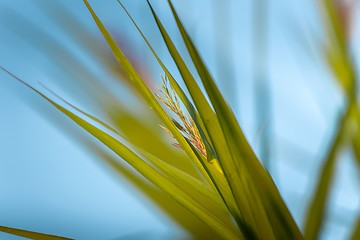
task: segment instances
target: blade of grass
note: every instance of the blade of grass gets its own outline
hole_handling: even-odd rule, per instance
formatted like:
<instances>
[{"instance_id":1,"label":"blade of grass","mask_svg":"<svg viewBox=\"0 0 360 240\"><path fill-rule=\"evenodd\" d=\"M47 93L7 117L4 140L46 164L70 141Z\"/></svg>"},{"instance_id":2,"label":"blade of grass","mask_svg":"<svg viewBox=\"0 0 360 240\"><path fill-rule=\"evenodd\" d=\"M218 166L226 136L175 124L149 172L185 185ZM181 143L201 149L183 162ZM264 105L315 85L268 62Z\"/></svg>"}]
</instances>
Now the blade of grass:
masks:
<instances>
[{"instance_id":1,"label":"blade of grass","mask_svg":"<svg viewBox=\"0 0 360 240\"><path fill-rule=\"evenodd\" d=\"M80 126L98 139L125 160L141 174L161 189L166 192L175 199L197 215L224 236L233 238L237 236L236 233L232 232L225 223L212 214L209 210L205 209L204 206L197 202L183 191L168 180L165 176L161 174L154 168L149 165L136 155L136 154L112 137L74 114L58 105L57 108L68 116Z\"/></svg>"},{"instance_id":2,"label":"blade of grass","mask_svg":"<svg viewBox=\"0 0 360 240\"><path fill-rule=\"evenodd\" d=\"M181 133L177 129L170 117L169 117L148 88L144 83L130 62L112 38L91 7L87 0L84 1L94 20L107 42L113 53L115 57L126 73L136 86L149 106L153 109L164 123L169 130L171 131L178 142L193 161L194 164L202 175L211 186L212 182L202 163L200 161L196 156L189 145L185 140Z\"/></svg>"},{"instance_id":3,"label":"blade of grass","mask_svg":"<svg viewBox=\"0 0 360 240\"><path fill-rule=\"evenodd\" d=\"M353 138L352 142L352 146L354 153L355 159L358 165L360 171L360 109L356 101L357 100L354 100L353 105L354 116L356 125L356 130L357 130Z\"/></svg>"},{"instance_id":4,"label":"blade of grass","mask_svg":"<svg viewBox=\"0 0 360 240\"><path fill-rule=\"evenodd\" d=\"M204 184L196 179L176 168L170 165L145 151L141 149L137 148L140 152L142 154L155 166L166 174L169 179L174 178L176 181L181 182L182 185L186 185L185 189L193 189L200 194L209 199L220 206L224 207L223 203L217 194L211 189L210 189Z\"/></svg>"},{"instance_id":5,"label":"blade of grass","mask_svg":"<svg viewBox=\"0 0 360 240\"><path fill-rule=\"evenodd\" d=\"M168 34L162 25L159 19L151 5L149 1L147 1L148 4L161 33L171 55L175 62L184 81L193 101L203 123L204 123L205 131L209 134L210 140L214 145L215 144L213 140L216 134L216 138L221 138L222 134L221 133L220 127L215 114L195 80L182 58L176 48ZM227 148L223 145L223 149ZM213 159L209 159L210 162ZM218 153L217 149L215 152Z\"/></svg>"},{"instance_id":6,"label":"blade of grass","mask_svg":"<svg viewBox=\"0 0 360 240\"><path fill-rule=\"evenodd\" d=\"M69 240L70 238L61 237L53 235L41 233L30 231L14 228L12 228L4 226L0 226L0 232L2 232L17 236L26 238L30 239L39 240Z\"/></svg>"},{"instance_id":7,"label":"blade of grass","mask_svg":"<svg viewBox=\"0 0 360 240\"><path fill-rule=\"evenodd\" d=\"M228 164L227 160L220 163L223 164L224 170L228 175L232 183L241 181L241 177L236 173L244 172L238 166L240 158L246 164L249 172L257 174L253 179L255 179L259 187L268 186L265 188L267 193L262 200L268 199L270 196L272 200L267 207L267 211L273 209L273 204L279 205L278 209L281 216L278 217L281 219L286 219L288 224L283 226L289 228L293 238L302 238L301 234L289 211L288 210L271 178L263 168L256 156L253 152L240 128L234 115L223 98L210 74L200 56L197 50L186 32L171 3L171 1L168 1L170 5L177 23L186 45L195 65L219 119L222 129L224 132L228 145L231 146L230 150L235 158L239 160ZM241 195L244 192L237 186L233 185L231 190L235 191L235 196L237 200L241 200ZM255 214L259 215L260 211L258 210L261 205L253 208L257 210ZM268 223L264 215L258 217ZM282 232L289 232L287 228ZM270 228L268 231L263 231L270 233Z\"/></svg>"},{"instance_id":8,"label":"blade of grass","mask_svg":"<svg viewBox=\"0 0 360 240\"><path fill-rule=\"evenodd\" d=\"M135 147L148 159L150 160L150 162L167 175L169 179L174 178L183 184L188 186L184 188L192 188L196 191L220 206L222 205L218 195L206 186L206 185L187 174L176 168L159 159L142 148L135 144L135 145L131 142L123 135L103 121L84 111L74 105L70 103L42 84L46 89L63 102L74 110L79 112L102 126L116 135L124 139ZM176 185L178 183L172 182Z\"/></svg>"},{"instance_id":9,"label":"blade of grass","mask_svg":"<svg viewBox=\"0 0 360 240\"><path fill-rule=\"evenodd\" d=\"M199 179L199 175L194 166L192 162L184 155L183 151L179 150L172 145L168 144L167 139L164 139L163 132L156 131L160 128L156 122L143 122L142 119L138 119L137 117L123 111L119 110L115 107L111 114L113 115L112 119L118 129L126 136L128 140L136 146L138 146L143 149L155 156L165 161L169 164L185 172L190 175Z\"/></svg>"},{"instance_id":10,"label":"blade of grass","mask_svg":"<svg viewBox=\"0 0 360 240\"><path fill-rule=\"evenodd\" d=\"M238 237L237 234L230 230L228 226L221 220L214 216L212 212L208 210L201 204L197 202L183 191L171 182L165 176L161 174L154 168L149 165L140 158L137 155L114 138L65 109L58 105L56 107L72 119L76 123L98 139L126 161L140 173L159 188L166 192L177 201L182 204L207 223L227 238L234 238Z\"/></svg>"},{"instance_id":11,"label":"blade of grass","mask_svg":"<svg viewBox=\"0 0 360 240\"><path fill-rule=\"evenodd\" d=\"M180 55L172 41L156 14L154 10L148 1L149 6L152 13L156 22L170 53L174 60L187 87L197 109L205 125L206 130L209 134L211 141L214 145L215 151L218 157L224 159L230 159L232 155L230 155L226 144L217 118L211 107L207 101L204 95ZM232 195L223 195L228 192L232 193L226 189L220 189L221 186L217 186L218 189L228 207L233 210L235 215L240 215L238 207L234 201ZM252 221L253 214L249 213L244 215L248 216L248 218L242 217L241 221L246 222ZM210 171L214 177L219 177L224 178L223 176L215 175L214 171L210 167ZM245 206L242 211L248 211L251 209ZM224 180L215 179L214 182L219 182ZM239 216L236 220L240 220Z\"/></svg>"},{"instance_id":12,"label":"blade of grass","mask_svg":"<svg viewBox=\"0 0 360 240\"><path fill-rule=\"evenodd\" d=\"M208 188L203 184L190 176L167 164L163 161L145 152L140 149L138 149L149 161L152 164L165 173L166 177L175 184L199 201L205 206L209 209L211 209L212 213L217 216L221 219L231 219L230 215L231 216L220 197L217 193ZM230 222L229 222L229 227L234 225Z\"/></svg>"},{"instance_id":13,"label":"blade of grass","mask_svg":"<svg viewBox=\"0 0 360 240\"><path fill-rule=\"evenodd\" d=\"M117 135L126 140L130 144L134 146L138 151L146 157L152 165L156 167L164 173L170 179L175 179L171 182L177 186L181 185L185 185L183 189L194 189L198 193L208 200L214 203L218 209L224 211L223 203L217 194L211 189L202 182L194 178L186 173L158 158L153 155L132 142L127 138L102 121L73 105L68 102L51 91L51 92L69 106L75 110L78 111L107 129ZM223 213L224 217L227 214ZM212 210L215 211L215 209Z\"/></svg>"},{"instance_id":14,"label":"blade of grass","mask_svg":"<svg viewBox=\"0 0 360 240\"><path fill-rule=\"evenodd\" d=\"M339 126L336 133L333 141L329 148L329 152L325 158L319 177L319 179L312 200L310 201L310 205L308 209L304 227L304 237L307 239L318 239L321 230L324 222L325 210L327 205L328 197L332 183L334 173L336 164L337 155L341 149L341 145L344 139L345 135L345 130L347 126L348 121L351 115L351 107L352 106L348 105L338 125Z\"/></svg>"},{"instance_id":15,"label":"blade of grass","mask_svg":"<svg viewBox=\"0 0 360 240\"><path fill-rule=\"evenodd\" d=\"M113 156L99 148L96 144L95 146L90 146L90 149L97 149L99 157L102 161L104 161L118 174L122 177L125 177L138 188L142 190L140 191L144 194L162 209L166 215L170 216L173 219L183 228L189 233L196 239L209 239L213 238L215 239L219 239L223 236L220 235L212 228L201 220L186 208L181 205L173 199L168 197L168 194L156 188L151 185L137 174L134 173L125 167Z\"/></svg>"},{"instance_id":16,"label":"blade of grass","mask_svg":"<svg viewBox=\"0 0 360 240\"><path fill-rule=\"evenodd\" d=\"M194 121L199 131L206 148L207 156L209 160L210 160L216 157L212 155L214 151L211 146L209 137L203 122L198 113L195 109L193 105L179 85L172 75L163 63L143 33L130 14L123 4L118 0L117 1L123 9L134 25L151 51L154 56L163 70L167 76L169 80L171 85L181 100Z\"/></svg>"},{"instance_id":17,"label":"blade of grass","mask_svg":"<svg viewBox=\"0 0 360 240\"><path fill-rule=\"evenodd\" d=\"M171 198L164 192L157 188L142 176L126 166L127 165L124 161L120 161L117 155L111 153L102 146L93 141L83 134L80 134L67 124L61 120L55 115L44 115L51 123L60 127L73 139L81 146L85 147L85 151L90 151L94 156L94 160L97 160L102 163L115 173L120 181L124 181L124 178L133 184L137 188L159 208L163 211L163 213L171 218L190 234L192 236L197 239L201 238L210 239L212 238L217 239L223 238L216 233L211 227L201 220L187 209ZM184 161L184 155L181 154L182 158L177 157L177 161ZM45 113L46 109L41 109L41 113ZM124 126L128 126L127 122L123 122ZM168 155L164 155L165 159L168 160ZM121 108L119 112L123 112L125 110ZM128 139L133 143L132 138ZM62 120L67 122L67 118ZM69 124L73 124L70 121ZM155 128L157 125L155 122ZM147 126L150 128L153 126Z\"/></svg>"},{"instance_id":18,"label":"blade of grass","mask_svg":"<svg viewBox=\"0 0 360 240\"><path fill-rule=\"evenodd\" d=\"M326 57L325 57L331 69L335 75L340 85L343 89L349 99L356 91L356 74L349 47L349 36L345 29L347 29L351 26L345 26L344 23L341 23L341 17L338 12L335 5L335 1L327 0L320 1L323 12L323 16L327 37L329 40L328 47L325 53Z\"/></svg>"},{"instance_id":19,"label":"blade of grass","mask_svg":"<svg viewBox=\"0 0 360 240\"><path fill-rule=\"evenodd\" d=\"M358 128L357 133L353 139L352 144L353 144L352 147L354 153L355 159L360 170L360 128L359 130Z\"/></svg>"},{"instance_id":20,"label":"blade of grass","mask_svg":"<svg viewBox=\"0 0 360 240\"><path fill-rule=\"evenodd\" d=\"M349 51L348 36L344 29L348 27L341 24L340 17L336 11L335 1L323 0L319 2L324 9L323 16L328 42L328 46L324 51L325 59L336 78L345 93L346 103L345 111L340 121L334 138L330 146L322 167L314 195L310 203L304 228L304 236L308 239L315 239L319 237L325 220L326 207L328 203L328 198L334 176L337 155L341 148L341 143L345 140L347 127L351 118L352 111L356 108L356 112L358 112L356 100L357 79L355 70L351 55Z\"/></svg>"},{"instance_id":21,"label":"blade of grass","mask_svg":"<svg viewBox=\"0 0 360 240\"><path fill-rule=\"evenodd\" d=\"M360 217L358 217L358 218L355 225L354 224L354 228L350 238L352 240L356 240L360 239Z\"/></svg>"},{"instance_id":22,"label":"blade of grass","mask_svg":"<svg viewBox=\"0 0 360 240\"><path fill-rule=\"evenodd\" d=\"M111 132L120 137L124 139L142 153L146 158L150 160L150 162L167 175L169 179L173 178L177 180L172 182L176 185L178 185L176 181L180 182L184 185L186 185L185 189L189 189L193 188L197 192L204 196L208 199L215 203L215 205L220 205L217 207L221 208L223 203L220 201L219 196L204 184L200 181L183 172L175 167L170 165L151 154L137 145L133 143L123 135L110 126L106 123L90 114L82 110L74 105L70 103L42 84L46 89L63 102L74 110L79 112L102 126Z\"/></svg>"},{"instance_id":23,"label":"blade of grass","mask_svg":"<svg viewBox=\"0 0 360 240\"><path fill-rule=\"evenodd\" d=\"M154 10L148 1L147 1L151 11L157 24L167 46L171 55L173 58L177 66L195 105L199 113L200 117L202 121L205 125L206 132L210 133L210 129L219 129L219 127L215 113L214 113L197 83L192 75L189 70L166 31L162 25ZM194 111L194 108L189 108L190 112ZM217 135L220 136L220 134Z\"/></svg>"},{"instance_id":24,"label":"blade of grass","mask_svg":"<svg viewBox=\"0 0 360 240\"><path fill-rule=\"evenodd\" d=\"M8 71L0 66L0 68L19 81L34 91L67 116L77 124L96 138L123 159L136 170L156 186L168 194L185 207L191 211L201 219L215 229L220 234L226 238L232 239L236 239L241 237L240 233L233 230L228 223L224 222L224 219L220 219L216 216L208 209L205 206L198 202L191 196L174 184L160 172L153 167L120 142L110 135L73 113L55 102L36 89Z\"/></svg>"}]
</instances>

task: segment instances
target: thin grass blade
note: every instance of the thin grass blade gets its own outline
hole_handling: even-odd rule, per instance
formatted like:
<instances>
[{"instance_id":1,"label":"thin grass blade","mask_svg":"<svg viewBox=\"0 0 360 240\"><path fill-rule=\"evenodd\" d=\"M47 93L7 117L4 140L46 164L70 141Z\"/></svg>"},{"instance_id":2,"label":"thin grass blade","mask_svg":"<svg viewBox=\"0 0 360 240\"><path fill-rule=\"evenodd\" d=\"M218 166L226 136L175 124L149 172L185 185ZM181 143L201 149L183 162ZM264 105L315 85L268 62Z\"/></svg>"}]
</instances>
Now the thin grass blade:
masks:
<instances>
[{"instance_id":1,"label":"thin grass blade","mask_svg":"<svg viewBox=\"0 0 360 240\"><path fill-rule=\"evenodd\" d=\"M332 144L329 148L329 151L324 161L319 178L316 189L307 212L307 216L305 221L304 230L304 237L307 239L318 239L323 225L324 221L325 210L327 205L328 197L334 176L337 156L341 148L341 145L344 140L348 119L350 118L351 114L351 107L352 106L348 105L343 116L341 117L335 137Z\"/></svg>"},{"instance_id":2,"label":"thin grass blade","mask_svg":"<svg viewBox=\"0 0 360 240\"><path fill-rule=\"evenodd\" d=\"M186 95L172 75L163 63L143 33L130 14L123 4L118 0L117 0L136 28L149 48L161 67L165 73L169 80L171 85L181 100L197 126L201 136L206 148L208 154L207 155L210 160L215 158L214 154L214 150L212 148L211 142L203 122L198 113L191 102Z\"/></svg>"},{"instance_id":3,"label":"thin grass blade","mask_svg":"<svg viewBox=\"0 0 360 240\"><path fill-rule=\"evenodd\" d=\"M17 236L26 238L30 239L39 240L68 240L72 238L67 238L53 235L41 233L30 231L14 228L7 227L3 226L0 226L0 232L2 232Z\"/></svg>"},{"instance_id":4,"label":"thin grass blade","mask_svg":"<svg viewBox=\"0 0 360 240\"><path fill-rule=\"evenodd\" d=\"M169 130L171 131L178 142L193 161L194 164L202 175L210 185L213 185L204 167L200 161L196 156L189 145L185 140L181 133L177 129L170 117L169 117L148 88L144 83L130 62L112 38L91 7L87 0L84 1L93 18L99 29L103 35L117 60L125 72L133 82L136 86L149 106L153 109L164 123Z\"/></svg>"},{"instance_id":5,"label":"thin grass blade","mask_svg":"<svg viewBox=\"0 0 360 240\"><path fill-rule=\"evenodd\" d=\"M176 221L176 222L196 239L212 239L210 238L219 239L223 238L212 228L201 220L186 208L179 204L178 202L171 198L164 192L155 187L149 183L137 174L134 173L124 166L113 156L99 148L96 144L95 146L91 146L90 145L91 149L96 149L98 155L101 160L106 162L120 177L125 177L133 184L138 188L141 189L141 192L146 195L149 199L159 206L164 212L166 214Z\"/></svg>"},{"instance_id":6,"label":"thin grass blade","mask_svg":"<svg viewBox=\"0 0 360 240\"><path fill-rule=\"evenodd\" d=\"M180 55L171 39L158 17L148 0L148 4L155 20L171 55L175 62L186 85L203 122L204 122L206 130L209 134L211 141L214 145L215 151L218 158L228 159L231 158L226 144L217 118L215 114L195 80L185 63ZM224 201L229 208L237 212L237 215L240 215L238 208L234 202L233 196L226 193L232 193L226 189L221 189L221 187L229 188L227 184L223 186L216 186ZM223 175L216 174L217 168L210 165L208 170L213 178L215 183L226 181ZM223 178L221 179L216 179L214 178Z\"/></svg>"},{"instance_id":7,"label":"thin grass blade","mask_svg":"<svg viewBox=\"0 0 360 240\"><path fill-rule=\"evenodd\" d=\"M166 192L176 200L192 211L199 217L206 222L224 236L233 238L237 236L237 234L230 230L226 224L215 216L208 210L204 208L204 206L197 202L171 182L154 168L149 165L140 158L133 152L115 139L106 133L65 109L58 105L56 107L84 129L94 136L129 163L134 168L151 182L161 189Z\"/></svg>"},{"instance_id":8,"label":"thin grass blade","mask_svg":"<svg viewBox=\"0 0 360 240\"><path fill-rule=\"evenodd\" d=\"M360 129L358 129L358 131L355 137L353 138L352 147L354 154L356 162L360 170Z\"/></svg>"},{"instance_id":9,"label":"thin grass blade","mask_svg":"<svg viewBox=\"0 0 360 240\"><path fill-rule=\"evenodd\" d=\"M358 217L358 218L355 225L354 224L354 228L350 238L352 240L356 240L360 239L360 217Z\"/></svg>"},{"instance_id":10,"label":"thin grass blade","mask_svg":"<svg viewBox=\"0 0 360 240\"><path fill-rule=\"evenodd\" d=\"M168 1L172 10L177 23L185 43L210 99L219 119L223 131L226 137L227 143L233 156L236 156L237 162L226 159L226 161L221 161L224 171L231 183L244 181L242 177L237 174L245 170L239 168L240 161L245 163L248 171L255 174L254 178L257 188L266 186L266 194L262 200L268 199L272 199L268 204L266 211L272 211L274 204L278 205L277 209L280 211L276 214L280 214L279 219L286 219L288 224L283 226L285 228L282 232L292 233L292 236L286 236L301 239L301 233L284 203L270 176L266 172L253 152L240 128L234 115L222 96L199 54L178 17L175 10L170 1ZM254 211L253 215L257 217L259 221L265 223L261 225L268 225L269 223L264 214L260 215L262 206L261 205L252 209ZM245 193L239 186L234 184L232 189L238 202L242 202L241 195ZM268 227L261 232L268 238L272 235L272 230ZM258 191L264 191L259 189Z\"/></svg>"},{"instance_id":11,"label":"thin grass blade","mask_svg":"<svg viewBox=\"0 0 360 240\"><path fill-rule=\"evenodd\" d=\"M192 211L197 216L216 230L220 234L226 238L231 239L236 239L241 237L240 233L235 230L227 223L226 219L220 219L212 213L212 211L194 199L181 189L174 184L160 172L153 167L120 142L105 132L68 110L47 97L42 93L28 84L5 69L1 67L0 68L37 93L51 104L85 130L95 137L101 142L126 161L130 165L156 186L168 194L185 207Z\"/></svg>"}]
</instances>

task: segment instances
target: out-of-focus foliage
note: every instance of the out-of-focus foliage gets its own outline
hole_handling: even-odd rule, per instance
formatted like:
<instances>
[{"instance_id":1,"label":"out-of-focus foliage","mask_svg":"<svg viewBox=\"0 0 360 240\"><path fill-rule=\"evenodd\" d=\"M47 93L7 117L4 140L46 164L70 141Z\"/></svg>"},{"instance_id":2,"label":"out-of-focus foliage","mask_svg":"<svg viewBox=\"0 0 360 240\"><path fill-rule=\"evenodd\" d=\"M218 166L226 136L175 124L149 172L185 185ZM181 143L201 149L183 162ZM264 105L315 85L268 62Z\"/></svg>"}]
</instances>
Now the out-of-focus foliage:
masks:
<instances>
[{"instance_id":1,"label":"out-of-focus foliage","mask_svg":"<svg viewBox=\"0 0 360 240\"><path fill-rule=\"evenodd\" d=\"M350 45L350 35L353 5L346 1L337 0L337 1L323 0L321 1L323 20L326 31L326 40L324 52L324 61L328 63L328 66L334 75L336 80L343 90L346 102L344 109L340 114L337 130L324 160L317 187L313 196L308 212L304 230L304 235L306 239L318 239L325 219L325 212L332 184L336 171L336 163L344 142L354 144L350 144L354 151L355 159L359 160L358 152L360 147L357 141L360 127L360 109L357 100L357 92L358 80L354 62L352 57Z\"/></svg>"}]
</instances>

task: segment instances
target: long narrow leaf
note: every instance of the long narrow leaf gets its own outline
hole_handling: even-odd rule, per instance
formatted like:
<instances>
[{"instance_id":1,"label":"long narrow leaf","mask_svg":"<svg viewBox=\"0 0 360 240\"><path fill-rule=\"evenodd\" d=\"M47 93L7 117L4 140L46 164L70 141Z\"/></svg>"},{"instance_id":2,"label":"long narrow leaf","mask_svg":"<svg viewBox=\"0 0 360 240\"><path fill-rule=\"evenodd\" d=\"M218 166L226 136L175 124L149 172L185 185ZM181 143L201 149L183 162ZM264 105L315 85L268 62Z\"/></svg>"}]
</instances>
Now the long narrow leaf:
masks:
<instances>
[{"instance_id":1,"label":"long narrow leaf","mask_svg":"<svg viewBox=\"0 0 360 240\"><path fill-rule=\"evenodd\" d=\"M344 139L345 129L347 125L348 120L351 115L351 106L348 105L343 116L342 116L333 142L329 148L329 152L324 161L319 178L319 182L317 184L313 198L310 203L305 223L304 230L304 237L307 239L316 239L319 237L324 221L325 211L327 204L328 197L332 183L333 175L334 175L337 156L341 148L341 144Z\"/></svg>"},{"instance_id":2,"label":"long narrow leaf","mask_svg":"<svg viewBox=\"0 0 360 240\"><path fill-rule=\"evenodd\" d=\"M283 202L281 197L270 177L265 171L249 145L241 129L238 124L234 115L225 101L195 47L178 17L170 1L168 1L170 5L179 28L189 52L215 110L219 119L223 131L226 137L227 142L231 149L232 154L238 161L242 160L249 167L248 171L257 176L252 177L257 183L257 187L266 187L267 196L260 199L265 200L269 198L273 200L269 202L266 211L273 211L273 204L276 204L280 214L279 219L286 219L287 224L277 226L285 229L281 231L276 231L278 234L286 232L291 234L289 237L302 239L302 236L297 226L287 208ZM241 194L244 194L242 189L237 185L233 184L238 182L244 179L237 174L241 172L239 166L240 162L236 162L231 163L227 158L226 161L220 161L228 178L233 180L229 183L233 183L232 187L237 201L241 201ZM264 215L260 216L261 212L261 205L254 209L255 204L253 207L254 215L265 224L270 224ZM270 228L260 230L268 239L272 232Z\"/></svg>"},{"instance_id":3,"label":"long narrow leaf","mask_svg":"<svg viewBox=\"0 0 360 240\"><path fill-rule=\"evenodd\" d=\"M81 127L95 137L130 164L135 169L156 186L167 193L177 201L196 215L205 222L211 226L220 234L226 238L233 239L240 238L241 234L233 230L228 223L224 222L224 219L220 219L214 215L210 209L206 209L202 204L198 202L184 191L168 180L164 175L138 156L132 151L120 142L105 132L68 110L47 97L42 93L8 71L1 67L0 68L37 93Z\"/></svg>"},{"instance_id":4,"label":"long narrow leaf","mask_svg":"<svg viewBox=\"0 0 360 240\"><path fill-rule=\"evenodd\" d=\"M99 29L103 35L117 60L123 69L136 86L149 106L151 107L164 123L166 126L173 134L176 139L186 152L193 161L193 162L204 178L211 184L211 181L209 177L202 164L191 149L191 148L182 135L177 129L171 119L166 113L161 106L157 101L154 96L148 88L144 83L130 62L115 42L93 10L87 0L84 1L93 18Z\"/></svg>"},{"instance_id":5,"label":"long narrow leaf","mask_svg":"<svg viewBox=\"0 0 360 240\"><path fill-rule=\"evenodd\" d=\"M7 227L3 226L0 226L0 232L8 233L9 234L30 239L39 240L68 240L71 238L60 237L58 236L41 233L24 230L20 229Z\"/></svg>"},{"instance_id":6,"label":"long narrow leaf","mask_svg":"<svg viewBox=\"0 0 360 240\"><path fill-rule=\"evenodd\" d=\"M358 129L358 134L354 137L353 142L353 148L354 154L357 164L360 170L360 132Z\"/></svg>"},{"instance_id":7,"label":"long narrow leaf","mask_svg":"<svg viewBox=\"0 0 360 240\"><path fill-rule=\"evenodd\" d=\"M152 7L148 1L150 9L152 13L169 51L175 62L186 85L198 111L213 144L218 158L228 159L226 161L231 158L220 127L217 117L212 109L188 68L177 50L175 46ZM232 191L227 191L228 185L221 186L216 186L221 194L223 199L227 205L230 209L235 210L234 214L241 215L241 213L239 213L238 206L234 206L233 201L234 203L233 196L225 193ZM217 171L213 166L209 166L209 170L212 176L219 178L214 180L215 184L221 181L224 181L220 178L224 179L224 176L216 174L215 171ZM241 218L243 222L249 221L250 219ZM245 206L244 211L248 211L250 209ZM250 214L246 214L251 218L253 216ZM225 187L225 189L221 189L221 187ZM237 218L238 221L240 218Z\"/></svg>"},{"instance_id":8,"label":"long narrow leaf","mask_svg":"<svg viewBox=\"0 0 360 240\"><path fill-rule=\"evenodd\" d=\"M355 225L354 224L354 229L351 235L351 239L350 237L351 240L356 240L360 239L360 218L359 216Z\"/></svg>"},{"instance_id":9,"label":"long narrow leaf","mask_svg":"<svg viewBox=\"0 0 360 240\"><path fill-rule=\"evenodd\" d=\"M214 151L211 146L209 138L203 122L198 113L195 109L193 105L186 95L177 82L158 56L153 48L132 17L123 4L118 0L117 0L128 16L142 37L154 56L163 70L167 76L169 80L171 85L183 103L189 113L196 124L201 136L206 148L207 154L208 159L212 159L215 157L211 155Z\"/></svg>"},{"instance_id":10,"label":"long narrow leaf","mask_svg":"<svg viewBox=\"0 0 360 240\"><path fill-rule=\"evenodd\" d=\"M126 177L133 184L144 194L160 208L164 211L165 214L169 216L176 221L176 222L196 239L209 239L213 238L216 239L220 239L222 236L217 233L214 229L202 221L186 208L181 205L173 199L168 197L166 193L153 186L137 174L132 172L111 155L102 150L97 146L90 146L92 150L96 149L100 159L104 161L118 174L122 177Z\"/></svg>"},{"instance_id":11,"label":"long narrow leaf","mask_svg":"<svg viewBox=\"0 0 360 240\"><path fill-rule=\"evenodd\" d=\"M183 172L161 160L150 154L146 151L140 148L139 146L132 144L143 154L149 159L152 164L153 164L165 173L170 178L174 177L185 184L190 188L192 188L196 191L203 195L220 206L222 203L219 198L212 189L210 189L205 185L201 182ZM88 113L84 111L62 98L54 92L47 88L53 95L54 95L61 100L66 104L75 110L79 112L102 126L113 133L126 140L130 143L128 139L120 133L110 126L99 119Z\"/></svg>"},{"instance_id":12,"label":"long narrow leaf","mask_svg":"<svg viewBox=\"0 0 360 240\"><path fill-rule=\"evenodd\" d=\"M211 201L221 209L223 206L220 200L218 195L211 189L206 185L196 179L176 168L159 159L145 150L135 144L131 143L127 138L110 126L99 119L88 113L84 111L62 98L54 92L47 88L46 89L48 90L54 95L61 100L70 107L84 115L102 126L111 132L126 140L130 144L134 146L138 150L154 165L162 171L167 175L169 180L173 178L187 186L183 189L193 189L197 192L202 195L206 198ZM179 185L175 182L171 182L177 185Z\"/></svg>"},{"instance_id":13,"label":"long narrow leaf","mask_svg":"<svg viewBox=\"0 0 360 240\"><path fill-rule=\"evenodd\" d=\"M193 212L219 232L225 236L234 238L236 234L228 229L228 226L210 212L180 189L173 184L166 178L145 162L129 149L112 137L74 114L58 105L56 105L57 108L69 117L80 126L97 138L102 142L125 160L140 173L149 180L161 189L166 192L171 196Z\"/></svg>"},{"instance_id":14,"label":"long narrow leaf","mask_svg":"<svg viewBox=\"0 0 360 240\"><path fill-rule=\"evenodd\" d=\"M168 34L162 25L154 10L148 1L147 1L151 11L157 24L167 46L169 51L175 62L186 85L197 109L200 115L201 120L205 125L206 130L210 135L210 131L216 131L213 129L219 129L219 125L216 116L197 83L180 55ZM220 137L221 132L217 132L217 136ZM190 113L192 110L190 107Z\"/></svg>"}]
</instances>

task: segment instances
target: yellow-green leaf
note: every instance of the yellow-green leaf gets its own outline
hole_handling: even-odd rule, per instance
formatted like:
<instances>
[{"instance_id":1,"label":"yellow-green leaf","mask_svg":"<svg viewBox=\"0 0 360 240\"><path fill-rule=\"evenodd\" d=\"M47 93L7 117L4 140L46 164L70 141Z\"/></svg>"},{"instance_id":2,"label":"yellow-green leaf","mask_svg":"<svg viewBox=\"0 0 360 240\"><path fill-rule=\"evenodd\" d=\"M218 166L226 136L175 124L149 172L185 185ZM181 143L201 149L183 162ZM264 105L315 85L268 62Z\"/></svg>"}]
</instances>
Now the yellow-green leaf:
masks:
<instances>
[{"instance_id":1,"label":"yellow-green leaf","mask_svg":"<svg viewBox=\"0 0 360 240\"><path fill-rule=\"evenodd\" d=\"M264 237L271 238L273 234L291 234L283 237L302 239L301 233L284 203L270 176L266 172L253 152L244 135L234 115L222 96L197 50L184 28L173 7L170 1L168 1L185 43L209 97L218 117L223 132L226 138L226 141L233 158L226 158L222 162L220 156L220 163L222 164L225 174L229 180L233 192L241 211L245 209L244 206L249 205L251 213L246 213L246 216L255 217L251 225ZM249 202L241 197L246 194L245 189L250 188L258 188L259 195L248 196ZM271 222L276 222L276 221L288 224L272 224L274 233L270 226ZM248 171L247 178L238 174L243 173ZM261 229L255 228L259 224L265 227ZM274 205L277 205L277 211L274 211ZM270 214L271 221L266 217ZM241 181L245 185L238 185ZM247 194L253 194L252 190Z\"/></svg>"},{"instance_id":2,"label":"yellow-green leaf","mask_svg":"<svg viewBox=\"0 0 360 240\"><path fill-rule=\"evenodd\" d=\"M0 226L0 231L6 233L13 235L30 239L39 240L68 240L71 238L67 238L53 235L41 233L25 230L14 228L7 227L3 226Z\"/></svg>"},{"instance_id":3,"label":"yellow-green leaf","mask_svg":"<svg viewBox=\"0 0 360 240\"><path fill-rule=\"evenodd\" d=\"M157 114L171 132L182 147L192 160L195 165L205 179L211 184L211 181L201 162L196 156L189 145L185 140L181 133L179 132L174 124L148 88L144 83L141 78L125 55L117 45L102 23L93 10L87 0L84 1L93 18L99 29L103 35L117 60L125 72L135 85L140 92L147 103Z\"/></svg>"}]
</instances>

